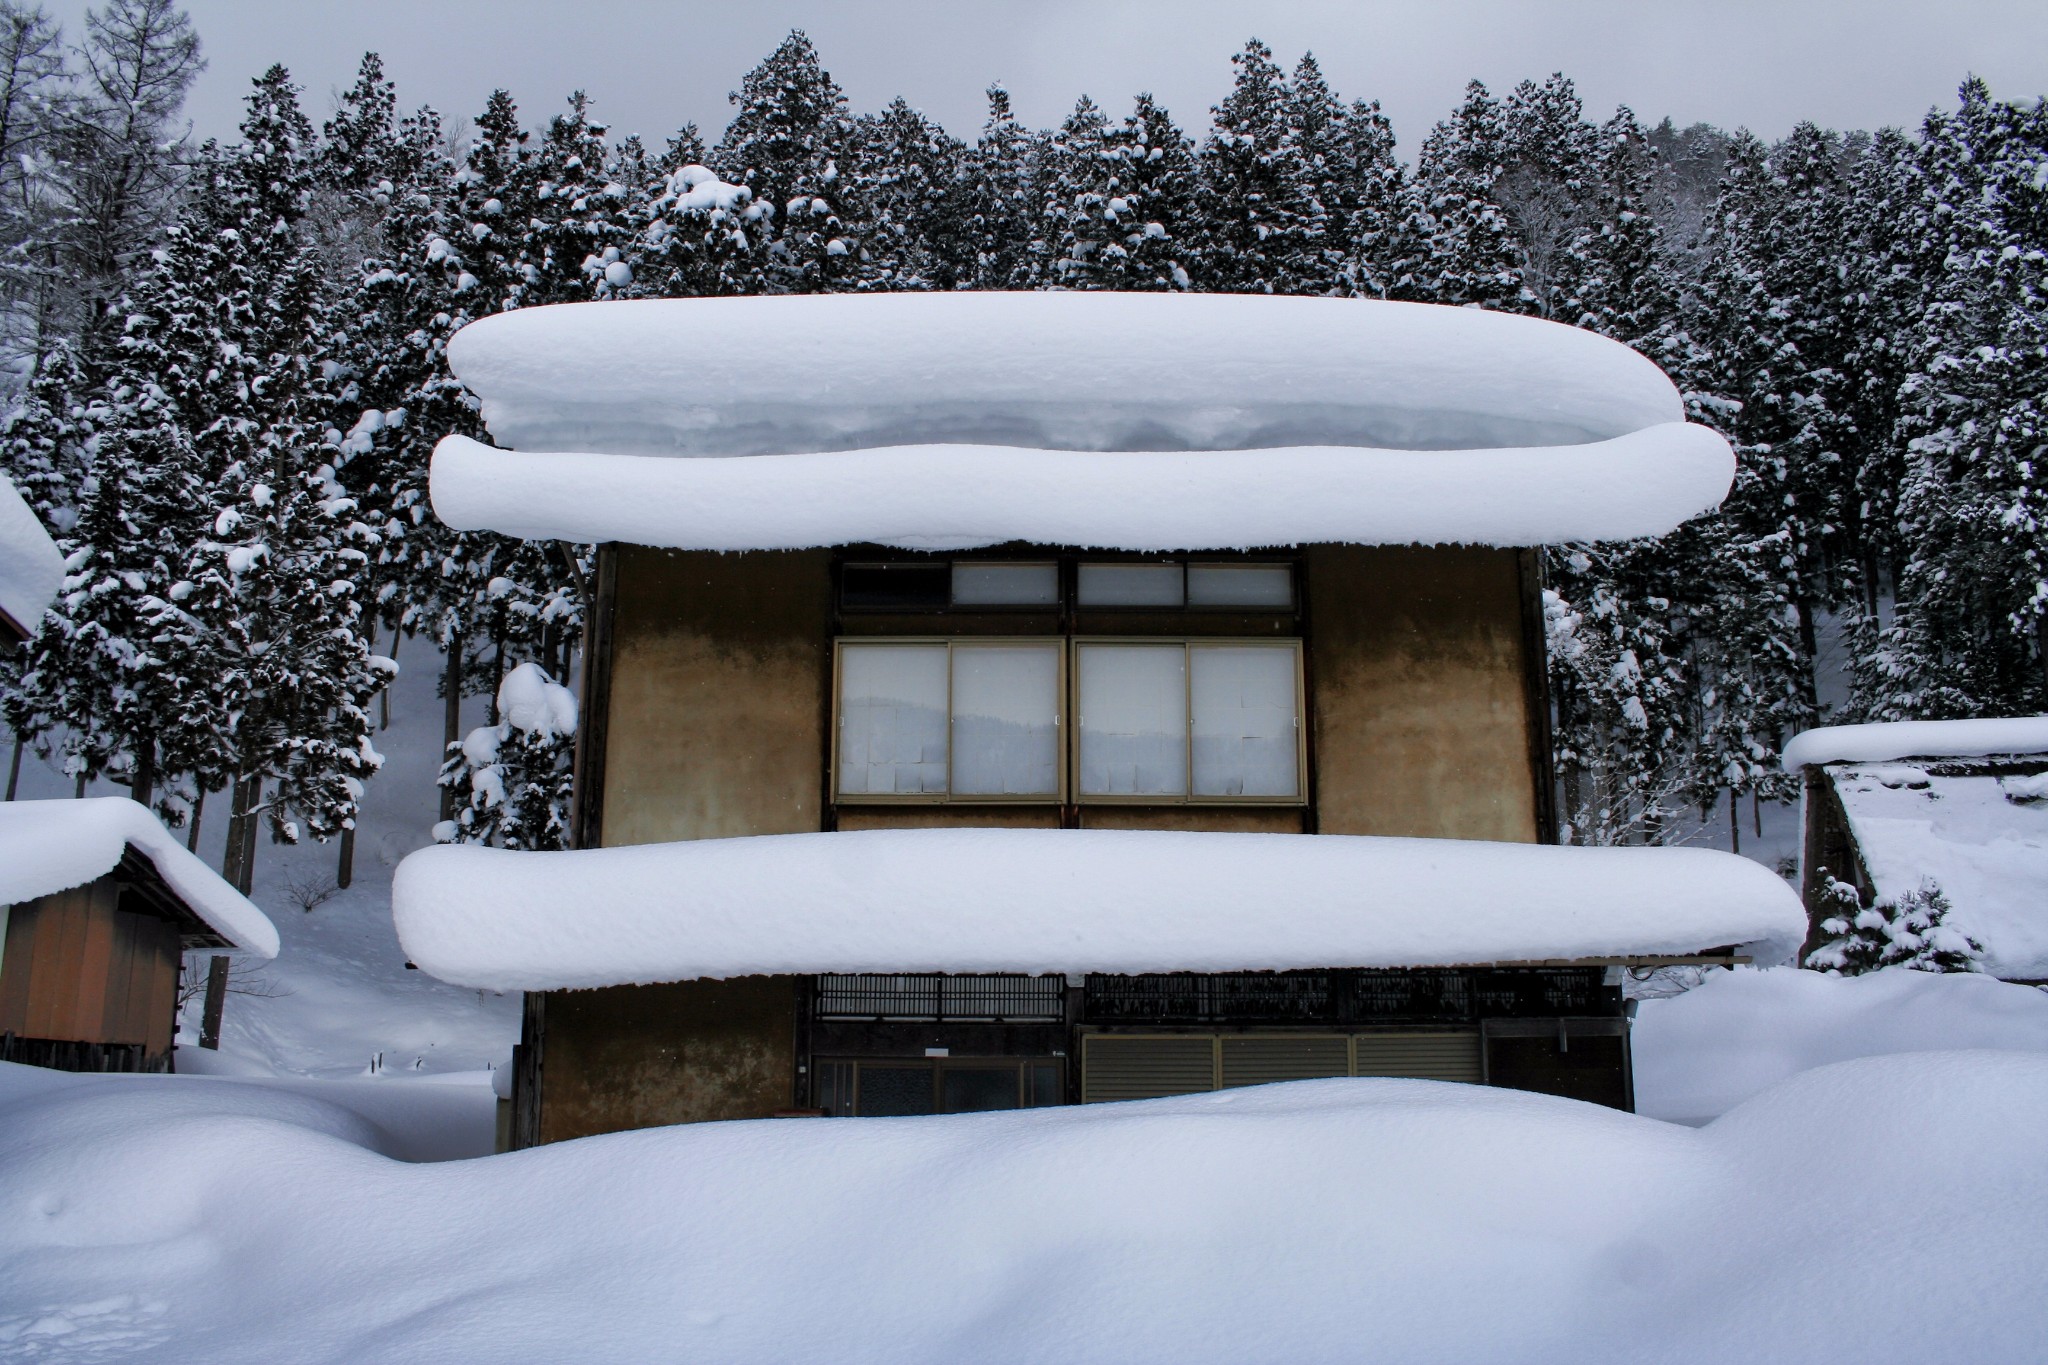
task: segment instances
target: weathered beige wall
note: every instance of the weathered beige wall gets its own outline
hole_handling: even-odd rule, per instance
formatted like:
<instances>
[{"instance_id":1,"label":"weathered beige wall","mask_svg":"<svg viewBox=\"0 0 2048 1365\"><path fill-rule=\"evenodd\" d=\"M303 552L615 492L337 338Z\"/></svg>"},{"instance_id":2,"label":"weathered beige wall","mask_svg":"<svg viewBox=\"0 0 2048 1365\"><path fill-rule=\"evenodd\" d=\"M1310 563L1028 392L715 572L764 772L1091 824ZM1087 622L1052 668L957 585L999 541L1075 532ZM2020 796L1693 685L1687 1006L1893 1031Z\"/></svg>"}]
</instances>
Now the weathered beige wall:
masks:
<instances>
[{"instance_id":1,"label":"weathered beige wall","mask_svg":"<svg viewBox=\"0 0 2048 1365\"><path fill-rule=\"evenodd\" d=\"M686 839L819 830L823 774L823 703L830 666L830 561L827 552L722 554L620 548L601 827L605 846Z\"/></svg>"},{"instance_id":2,"label":"weathered beige wall","mask_svg":"<svg viewBox=\"0 0 2048 1365\"><path fill-rule=\"evenodd\" d=\"M1518 563L1513 551L1477 548L1312 547L1306 559L1318 820L1320 832L1536 841L1538 832Z\"/></svg>"},{"instance_id":3,"label":"weathered beige wall","mask_svg":"<svg viewBox=\"0 0 2048 1365\"><path fill-rule=\"evenodd\" d=\"M709 1120L768 1117L793 1103L796 982L792 977L748 977L734 980L552 992L546 995L540 1138L543 1143L626 1129Z\"/></svg>"}]
</instances>

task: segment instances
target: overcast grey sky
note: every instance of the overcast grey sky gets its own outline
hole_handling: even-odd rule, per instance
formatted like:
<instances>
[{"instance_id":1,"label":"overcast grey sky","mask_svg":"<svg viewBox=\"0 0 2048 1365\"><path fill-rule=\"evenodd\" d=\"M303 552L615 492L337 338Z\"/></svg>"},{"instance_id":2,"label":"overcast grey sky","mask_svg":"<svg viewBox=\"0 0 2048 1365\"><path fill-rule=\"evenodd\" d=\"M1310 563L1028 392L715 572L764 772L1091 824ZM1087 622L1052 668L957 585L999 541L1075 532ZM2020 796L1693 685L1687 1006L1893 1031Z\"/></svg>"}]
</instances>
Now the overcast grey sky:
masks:
<instances>
[{"instance_id":1,"label":"overcast grey sky","mask_svg":"<svg viewBox=\"0 0 2048 1365\"><path fill-rule=\"evenodd\" d=\"M1264 39L1287 66L1312 49L1341 95L1379 99L1393 120L1406 158L1475 75L1501 93L1520 79L1562 70L1574 78L1594 118L1625 102L1644 118L1745 126L1774 139L1803 117L1841 129L1912 123L1974 70L2005 98L2048 93L2048 4L2041 0L1691 0L1261 0L1257 3L1150 0L338 0L187 0L211 64L188 105L197 134L232 138L250 78L275 60L289 66L317 123L367 48L381 52L405 107L431 102L453 121L478 113L493 86L510 88L530 125L542 122L574 88L587 88L615 129L659 139L691 119L713 140L730 113L726 95L792 26L806 29L858 112L877 108L898 94L970 141L983 119L985 85L1001 78L1027 121L1050 127L1084 91L1119 114L1135 92L1149 89L1195 132L1230 84L1229 56L1251 35ZM74 37L89 0L44 0Z\"/></svg>"}]
</instances>

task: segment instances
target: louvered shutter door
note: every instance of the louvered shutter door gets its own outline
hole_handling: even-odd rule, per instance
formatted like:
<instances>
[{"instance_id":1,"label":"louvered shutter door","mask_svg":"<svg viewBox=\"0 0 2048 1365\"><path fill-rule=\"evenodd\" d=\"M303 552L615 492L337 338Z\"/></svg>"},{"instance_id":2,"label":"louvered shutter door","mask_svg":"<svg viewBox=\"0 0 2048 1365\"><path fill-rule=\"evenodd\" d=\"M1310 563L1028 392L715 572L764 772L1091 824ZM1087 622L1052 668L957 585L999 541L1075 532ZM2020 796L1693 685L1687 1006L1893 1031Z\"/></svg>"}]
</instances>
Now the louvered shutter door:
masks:
<instances>
[{"instance_id":1,"label":"louvered shutter door","mask_svg":"<svg viewBox=\"0 0 2048 1365\"><path fill-rule=\"evenodd\" d=\"M1474 1030L1443 1032L1396 1031L1359 1033L1354 1039L1356 1054L1355 1074L1361 1076L1400 1077L1479 1083L1483 1080L1479 1033Z\"/></svg>"},{"instance_id":2,"label":"louvered shutter door","mask_svg":"<svg viewBox=\"0 0 2048 1365\"><path fill-rule=\"evenodd\" d=\"M1282 1081L1346 1076L1349 1072L1349 1056L1346 1039L1341 1035L1225 1035L1221 1040L1221 1081L1224 1088Z\"/></svg>"},{"instance_id":3,"label":"louvered shutter door","mask_svg":"<svg viewBox=\"0 0 2048 1365\"><path fill-rule=\"evenodd\" d=\"M1149 1036L1088 1035L1083 1042L1082 1098L1084 1103L1152 1098L1211 1091L1215 1086L1215 1041L1212 1035Z\"/></svg>"}]
</instances>

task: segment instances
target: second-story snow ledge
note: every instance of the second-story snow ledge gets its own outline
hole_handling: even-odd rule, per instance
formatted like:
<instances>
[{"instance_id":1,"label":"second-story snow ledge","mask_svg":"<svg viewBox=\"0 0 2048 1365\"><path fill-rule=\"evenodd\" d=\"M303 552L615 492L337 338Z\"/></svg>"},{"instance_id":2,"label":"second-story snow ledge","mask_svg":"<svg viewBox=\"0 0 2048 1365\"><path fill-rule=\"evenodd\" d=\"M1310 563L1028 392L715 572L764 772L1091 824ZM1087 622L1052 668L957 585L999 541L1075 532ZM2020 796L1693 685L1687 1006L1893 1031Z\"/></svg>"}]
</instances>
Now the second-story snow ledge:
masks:
<instances>
[{"instance_id":1,"label":"second-story snow ledge","mask_svg":"<svg viewBox=\"0 0 2048 1365\"><path fill-rule=\"evenodd\" d=\"M393 912L408 959L447 982L478 989L550 990L785 973L874 972L1118 973L1447 966L1675 957L1733 947L1763 963L1786 961L1807 930L1799 900L1785 882L1753 861L1715 851L1678 848L1580 848L1430 839L1183 832L933 829L760 836L553 853L447 846L414 852L396 871Z\"/></svg>"}]
</instances>

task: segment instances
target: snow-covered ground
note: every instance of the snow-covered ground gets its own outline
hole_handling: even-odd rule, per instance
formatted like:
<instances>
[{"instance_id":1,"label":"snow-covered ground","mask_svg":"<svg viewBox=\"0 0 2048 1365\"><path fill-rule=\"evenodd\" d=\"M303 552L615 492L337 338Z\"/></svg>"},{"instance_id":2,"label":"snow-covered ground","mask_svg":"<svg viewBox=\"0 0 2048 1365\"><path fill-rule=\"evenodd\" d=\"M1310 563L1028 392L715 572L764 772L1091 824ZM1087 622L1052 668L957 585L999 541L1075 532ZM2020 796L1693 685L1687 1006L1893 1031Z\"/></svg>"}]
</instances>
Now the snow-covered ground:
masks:
<instances>
[{"instance_id":1,"label":"snow-covered ground","mask_svg":"<svg viewBox=\"0 0 2048 1365\"><path fill-rule=\"evenodd\" d=\"M283 1362L743 1361L924 1362L1631 1362L1692 1361L2033 1362L2048 1334L2047 1057L1964 1051L1865 1059L1799 1074L1698 1131L1551 1097L1425 1081L1333 1079L1139 1103L932 1118L706 1124L609 1135L476 1161L411 1166L381 1156L365 1123L343 1109L267 1089L0 1073L0 1357L24 1361Z\"/></svg>"},{"instance_id":2,"label":"snow-covered ground","mask_svg":"<svg viewBox=\"0 0 2048 1365\"><path fill-rule=\"evenodd\" d=\"M260 838L251 897L276 925L282 945L276 961L236 972L226 1007L220 1053L209 1057L197 1049L197 1001L189 1005L180 1037L179 1068L217 1073L330 1078L481 1072L507 1061L518 1031L518 998L448 986L405 966L389 910L392 871L405 854L431 843L443 706L434 693L440 659L422 642L410 641L400 651L401 672L390 703L391 727L373 737L386 765L367 786L352 885L305 910L304 901L333 886L338 863L337 843L281 846ZM72 782L30 753L24 757L19 795L24 799L70 797ZM200 854L210 866L220 868L227 823L226 796L215 794L204 811ZM482 697L465 702L465 729L485 719ZM102 781L88 795L122 795L127 789Z\"/></svg>"}]
</instances>

